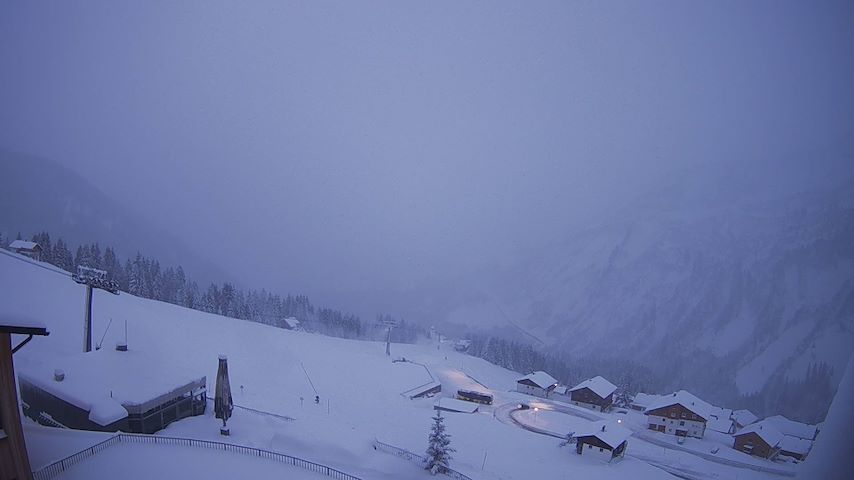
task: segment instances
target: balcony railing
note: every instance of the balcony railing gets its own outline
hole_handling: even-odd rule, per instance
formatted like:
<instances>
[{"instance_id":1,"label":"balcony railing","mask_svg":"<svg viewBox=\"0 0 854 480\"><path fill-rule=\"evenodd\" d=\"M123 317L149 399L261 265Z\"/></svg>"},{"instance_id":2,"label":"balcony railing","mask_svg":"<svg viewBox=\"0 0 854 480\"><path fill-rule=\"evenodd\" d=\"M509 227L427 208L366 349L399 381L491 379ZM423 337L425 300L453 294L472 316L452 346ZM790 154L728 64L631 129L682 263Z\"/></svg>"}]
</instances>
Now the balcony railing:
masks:
<instances>
[{"instance_id":1,"label":"balcony railing","mask_svg":"<svg viewBox=\"0 0 854 480\"><path fill-rule=\"evenodd\" d=\"M335 469L331 467L293 456L246 446L213 441L185 438L120 433L106 440L53 463L33 473L34 480L50 480L61 474L78 463L93 456L111 446L121 443L152 444L174 446L185 446L211 449L253 456L260 458L276 461L330 477L336 480L361 480L360 478Z\"/></svg>"}]
</instances>

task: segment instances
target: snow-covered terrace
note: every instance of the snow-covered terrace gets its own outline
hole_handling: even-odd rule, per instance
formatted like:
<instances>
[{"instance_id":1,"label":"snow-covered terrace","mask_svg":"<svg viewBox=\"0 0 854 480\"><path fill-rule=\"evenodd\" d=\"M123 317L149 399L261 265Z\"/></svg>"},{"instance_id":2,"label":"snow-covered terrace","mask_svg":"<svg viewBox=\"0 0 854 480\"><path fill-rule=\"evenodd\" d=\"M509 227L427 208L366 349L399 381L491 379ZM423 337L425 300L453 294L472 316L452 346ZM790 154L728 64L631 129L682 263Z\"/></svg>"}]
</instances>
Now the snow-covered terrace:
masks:
<instances>
[{"instance_id":1,"label":"snow-covered terrace","mask_svg":"<svg viewBox=\"0 0 854 480\"><path fill-rule=\"evenodd\" d=\"M180 368L140 351L132 350L119 352L110 348L96 351L69 355L23 368L19 373L20 379L33 385L48 393L90 413L90 420L101 425L106 425L126 417L130 413L141 413L184 393L204 387L207 379L203 376L190 377ZM55 376L60 370L63 377L61 381L57 381Z\"/></svg>"}]
</instances>

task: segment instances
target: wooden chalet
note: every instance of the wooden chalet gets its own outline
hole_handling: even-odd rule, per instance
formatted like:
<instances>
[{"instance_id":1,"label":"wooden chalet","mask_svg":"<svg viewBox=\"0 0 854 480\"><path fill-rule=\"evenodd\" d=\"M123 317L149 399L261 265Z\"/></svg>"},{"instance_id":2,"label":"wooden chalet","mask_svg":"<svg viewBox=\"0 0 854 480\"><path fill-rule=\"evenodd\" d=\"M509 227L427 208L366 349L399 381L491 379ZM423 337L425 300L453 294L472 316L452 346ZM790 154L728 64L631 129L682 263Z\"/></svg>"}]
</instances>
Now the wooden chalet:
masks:
<instances>
[{"instance_id":1,"label":"wooden chalet","mask_svg":"<svg viewBox=\"0 0 854 480\"><path fill-rule=\"evenodd\" d=\"M26 319L18 319L0 318L0 480L32 480L32 474L21 423L12 355L25 345L35 336L45 336L49 334L44 326ZM12 347L12 334L28 336Z\"/></svg>"},{"instance_id":2,"label":"wooden chalet","mask_svg":"<svg viewBox=\"0 0 854 480\"><path fill-rule=\"evenodd\" d=\"M596 410L603 411L607 411L612 406L614 393L618 388L600 375L592 378L585 380L569 390L570 394L570 402L577 406L582 406Z\"/></svg>"},{"instance_id":3,"label":"wooden chalet","mask_svg":"<svg viewBox=\"0 0 854 480\"><path fill-rule=\"evenodd\" d=\"M552 391L556 388L558 384L557 380L545 372L541 371L535 371L518 380L516 390L519 392L544 398L548 398Z\"/></svg>"},{"instance_id":4,"label":"wooden chalet","mask_svg":"<svg viewBox=\"0 0 854 480\"><path fill-rule=\"evenodd\" d=\"M15 240L9 245L9 249L14 252L31 258L39 262L42 251L42 247L38 243L30 241L20 240Z\"/></svg>"},{"instance_id":5,"label":"wooden chalet","mask_svg":"<svg viewBox=\"0 0 854 480\"><path fill-rule=\"evenodd\" d=\"M703 438L707 422L712 418L710 412L713 407L702 400L686 391L682 390L659 398L647 407L646 413L648 417L648 429L677 436Z\"/></svg>"},{"instance_id":6,"label":"wooden chalet","mask_svg":"<svg viewBox=\"0 0 854 480\"><path fill-rule=\"evenodd\" d=\"M598 449L599 452L609 451L612 459L624 456L627 446L628 439L632 433L629 429L605 420L591 423L590 427L584 431L576 432L574 437L576 440L576 453L581 455L586 445L588 450Z\"/></svg>"},{"instance_id":7,"label":"wooden chalet","mask_svg":"<svg viewBox=\"0 0 854 480\"><path fill-rule=\"evenodd\" d=\"M733 435L734 439L734 443L733 448L748 454L759 457L768 459L772 458L778 454L780 447L780 443L783 439L783 434L772 425L764 421L751 424Z\"/></svg>"}]
</instances>

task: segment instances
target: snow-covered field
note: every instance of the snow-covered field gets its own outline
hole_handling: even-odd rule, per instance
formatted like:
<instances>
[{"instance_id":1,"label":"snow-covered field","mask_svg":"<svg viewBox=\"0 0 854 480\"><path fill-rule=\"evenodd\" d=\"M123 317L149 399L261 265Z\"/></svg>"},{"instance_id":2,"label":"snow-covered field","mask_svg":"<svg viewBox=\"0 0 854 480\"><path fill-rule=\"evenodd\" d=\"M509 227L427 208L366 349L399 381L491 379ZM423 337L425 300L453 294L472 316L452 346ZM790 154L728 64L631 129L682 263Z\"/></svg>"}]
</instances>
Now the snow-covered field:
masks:
<instances>
[{"instance_id":1,"label":"snow-covered field","mask_svg":"<svg viewBox=\"0 0 854 480\"><path fill-rule=\"evenodd\" d=\"M219 353L228 355L232 390L236 404L290 417L293 421L236 408L230 422L232 436L222 438L211 412L171 424L161 435L225 441L284 453L328 465L365 479L426 478L427 473L399 458L374 450L371 443L376 439L422 454L426 446L434 399L408 400L401 393L435 379L443 384L442 396L450 396L459 388L490 388L498 406L536 399L512 392L518 374L456 352L448 344L392 345L392 358L402 357L430 368L408 362L392 362L381 343L345 340L286 330L217 316L123 294L118 296L95 291L93 338L100 339L112 317L103 345L108 349L124 337L123 324L127 320L129 349L155 356L189 379L206 375L211 396ZM475 479L583 478L598 479L641 479L672 478L668 473L642 460L646 457L679 465L683 472L697 472L692 478L772 478L768 474L712 463L685 452L674 451L631 438L627 458L613 464L596 455L576 455L572 448L558 448L559 440L527 431L498 414L499 408L485 407L475 414L445 414L455 450L452 467ZM16 368L21 373L61 369L67 356L81 355L84 288L63 276L4 255L0 257L1 314L23 315L43 321L51 332L49 337L36 338L15 356ZM106 455L101 453L80 465L81 471L62 478L117 478L148 471L147 478L183 477L183 466L163 472L163 456L198 465L212 465L208 452L171 451L162 445L143 450L137 445L122 445ZM102 434L63 432L31 425L26 431L34 469L101 440ZM283 465L236 459L231 460L254 478L281 478ZM560 422L585 420L555 412L541 412L534 420L551 423L562 432L571 426ZM127 458L135 458L153 459L128 463ZM315 388L321 402L314 404ZM300 478L288 470L288 478Z\"/></svg>"},{"instance_id":2,"label":"snow-covered field","mask_svg":"<svg viewBox=\"0 0 854 480\"><path fill-rule=\"evenodd\" d=\"M290 480L321 480L328 477L274 461L220 451L177 446L135 445L113 446L66 471L60 478L67 480L86 480L96 478L104 478L105 474L112 471L124 480L148 480L154 478L204 478L208 480L226 480L238 478L250 471L253 478L286 478Z\"/></svg>"}]
</instances>

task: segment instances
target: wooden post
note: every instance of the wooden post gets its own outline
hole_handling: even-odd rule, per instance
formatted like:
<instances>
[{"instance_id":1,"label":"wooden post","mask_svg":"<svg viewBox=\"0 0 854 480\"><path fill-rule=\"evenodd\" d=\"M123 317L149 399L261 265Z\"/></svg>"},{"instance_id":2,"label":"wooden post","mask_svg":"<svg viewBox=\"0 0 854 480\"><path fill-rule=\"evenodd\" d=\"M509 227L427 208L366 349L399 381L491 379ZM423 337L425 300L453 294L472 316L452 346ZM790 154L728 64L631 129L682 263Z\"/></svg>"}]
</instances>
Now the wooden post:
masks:
<instances>
[{"instance_id":1,"label":"wooden post","mask_svg":"<svg viewBox=\"0 0 854 480\"><path fill-rule=\"evenodd\" d=\"M91 285L87 283L86 288L86 298L84 326L84 352L90 352L92 348L92 313L93 293L93 289Z\"/></svg>"},{"instance_id":2,"label":"wooden post","mask_svg":"<svg viewBox=\"0 0 854 480\"><path fill-rule=\"evenodd\" d=\"M0 416L3 420L3 428L6 435L5 439L0 440L0 476L7 476L23 480L32 480L32 475L21 424L16 384L11 349L11 333L0 333Z\"/></svg>"}]
</instances>

